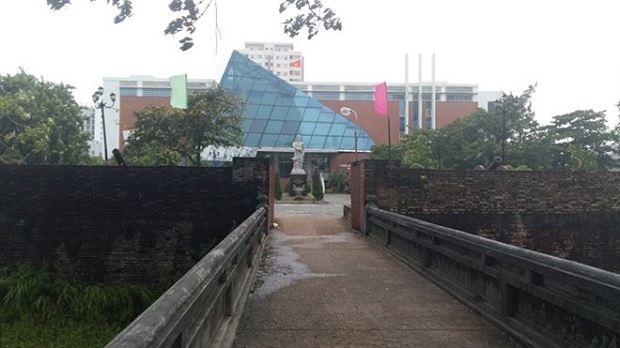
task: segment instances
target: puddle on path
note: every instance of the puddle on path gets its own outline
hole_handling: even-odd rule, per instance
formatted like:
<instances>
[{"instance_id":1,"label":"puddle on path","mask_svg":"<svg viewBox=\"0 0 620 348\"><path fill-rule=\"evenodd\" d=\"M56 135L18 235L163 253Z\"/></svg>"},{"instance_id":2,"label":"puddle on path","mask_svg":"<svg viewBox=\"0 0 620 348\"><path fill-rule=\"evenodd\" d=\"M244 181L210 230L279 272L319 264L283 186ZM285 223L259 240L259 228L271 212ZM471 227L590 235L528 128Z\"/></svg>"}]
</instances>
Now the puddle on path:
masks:
<instances>
[{"instance_id":1,"label":"puddle on path","mask_svg":"<svg viewBox=\"0 0 620 348\"><path fill-rule=\"evenodd\" d=\"M294 246L301 246L307 248L315 248L325 243L342 242L356 238L349 233L340 233L335 235L321 236L289 236L278 230L275 229L270 231L269 249L267 255L263 258L261 268L258 272L256 282L258 285L251 295L258 298L263 298L285 287L289 286L297 280L316 277L325 277L340 276L343 274L314 273L310 271L309 267L305 264L299 261L299 256L294 250ZM288 241L300 241L297 243L285 245L283 244Z\"/></svg>"}]
</instances>

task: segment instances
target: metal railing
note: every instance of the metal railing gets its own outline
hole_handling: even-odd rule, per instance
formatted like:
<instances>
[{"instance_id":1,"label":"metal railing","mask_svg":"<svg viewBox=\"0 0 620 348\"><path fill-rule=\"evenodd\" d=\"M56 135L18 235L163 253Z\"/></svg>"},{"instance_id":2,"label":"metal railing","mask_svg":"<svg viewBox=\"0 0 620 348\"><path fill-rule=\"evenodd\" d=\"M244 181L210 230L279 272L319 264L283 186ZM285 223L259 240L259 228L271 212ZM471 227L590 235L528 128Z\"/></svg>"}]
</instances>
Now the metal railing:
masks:
<instances>
[{"instance_id":1,"label":"metal railing","mask_svg":"<svg viewBox=\"0 0 620 348\"><path fill-rule=\"evenodd\" d=\"M266 197L259 197L261 203L255 212L232 232L169 289L144 312L110 342L106 347L226 347L231 346L238 323L261 257L268 230L268 219Z\"/></svg>"},{"instance_id":2,"label":"metal railing","mask_svg":"<svg viewBox=\"0 0 620 348\"><path fill-rule=\"evenodd\" d=\"M364 232L376 242L490 321L528 346L538 347L620 347L620 275L575 262L532 251L379 209L375 204L377 197L369 196L367 201Z\"/></svg>"}]
</instances>

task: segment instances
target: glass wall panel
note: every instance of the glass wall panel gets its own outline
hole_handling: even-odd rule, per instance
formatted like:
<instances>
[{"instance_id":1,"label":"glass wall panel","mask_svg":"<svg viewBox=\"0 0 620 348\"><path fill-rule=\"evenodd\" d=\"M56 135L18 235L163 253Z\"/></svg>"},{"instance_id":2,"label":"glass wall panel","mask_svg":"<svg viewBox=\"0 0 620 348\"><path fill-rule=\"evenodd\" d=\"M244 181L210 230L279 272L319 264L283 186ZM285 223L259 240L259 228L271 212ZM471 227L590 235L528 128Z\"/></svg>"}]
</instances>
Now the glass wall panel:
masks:
<instances>
[{"instance_id":1,"label":"glass wall panel","mask_svg":"<svg viewBox=\"0 0 620 348\"><path fill-rule=\"evenodd\" d=\"M271 105L261 105L259 108L257 113L255 117L258 118L264 119L268 119L270 116L273 109L273 106Z\"/></svg>"},{"instance_id":2,"label":"glass wall panel","mask_svg":"<svg viewBox=\"0 0 620 348\"><path fill-rule=\"evenodd\" d=\"M287 82L279 78L238 52L234 51L231 57L220 82L221 86L240 97L247 99L243 113L244 120L242 126L245 133L244 146L253 147L279 147L289 149L298 133L302 136L307 149L349 150L353 148L353 135L356 125L341 115L326 107L317 100L307 95ZM360 146L360 150L368 150L373 143L369 136L363 129L359 128L360 143L366 144L366 149ZM339 92L323 96L327 98L336 98ZM323 92L333 92L327 90Z\"/></svg>"},{"instance_id":3,"label":"glass wall panel","mask_svg":"<svg viewBox=\"0 0 620 348\"><path fill-rule=\"evenodd\" d=\"M294 99L294 104L295 106L300 108L304 108L307 106L310 99L308 96L304 95L296 95Z\"/></svg>"},{"instance_id":4,"label":"glass wall panel","mask_svg":"<svg viewBox=\"0 0 620 348\"><path fill-rule=\"evenodd\" d=\"M294 97L294 95L292 94L284 93L280 93L276 102L276 105L287 106L287 107L293 105Z\"/></svg>"},{"instance_id":5,"label":"glass wall panel","mask_svg":"<svg viewBox=\"0 0 620 348\"><path fill-rule=\"evenodd\" d=\"M302 122L299 130L300 134L313 134L316 124L317 123L309 122Z\"/></svg>"},{"instance_id":6,"label":"glass wall panel","mask_svg":"<svg viewBox=\"0 0 620 348\"><path fill-rule=\"evenodd\" d=\"M293 135L281 134L277 142L278 146L287 148L291 148L294 141L296 135Z\"/></svg>"},{"instance_id":7,"label":"glass wall panel","mask_svg":"<svg viewBox=\"0 0 620 348\"><path fill-rule=\"evenodd\" d=\"M273 134L264 134L262 137L261 144L262 146L269 147L276 147L277 143L277 138L278 140L279 135Z\"/></svg>"},{"instance_id":8,"label":"glass wall panel","mask_svg":"<svg viewBox=\"0 0 620 348\"><path fill-rule=\"evenodd\" d=\"M244 116L247 118L251 118L255 117L259 109L259 105L253 104L246 104Z\"/></svg>"},{"instance_id":9,"label":"glass wall panel","mask_svg":"<svg viewBox=\"0 0 620 348\"><path fill-rule=\"evenodd\" d=\"M343 136L346 129L346 125L344 124L333 124L329 133L330 136L339 136L339 137Z\"/></svg>"},{"instance_id":10,"label":"glass wall panel","mask_svg":"<svg viewBox=\"0 0 620 348\"><path fill-rule=\"evenodd\" d=\"M262 100L263 93L258 91L252 90L251 89L248 93L248 97L247 102L250 103L256 104L260 104Z\"/></svg>"},{"instance_id":11,"label":"glass wall panel","mask_svg":"<svg viewBox=\"0 0 620 348\"><path fill-rule=\"evenodd\" d=\"M342 138L341 136L329 136L328 138L325 146L329 148L340 148L340 145Z\"/></svg>"},{"instance_id":12,"label":"glass wall panel","mask_svg":"<svg viewBox=\"0 0 620 348\"><path fill-rule=\"evenodd\" d=\"M354 138L352 137L343 137L340 145L342 149L346 149L351 150L349 149L354 149ZM358 149L362 147L359 146L359 139L358 142Z\"/></svg>"},{"instance_id":13,"label":"glass wall panel","mask_svg":"<svg viewBox=\"0 0 620 348\"><path fill-rule=\"evenodd\" d=\"M265 105L275 105L275 104L277 97L277 92L275 91L267 91L263 94L263 98L261 103Z\"/></svg>"},{"instance_id":14,"label":"glass wall panel","mask_svg":"<svg viewBox=\"0 0 620 348\"><path fill-rule=\"evenodd\" d=\"M333 125L330 123L317 123L314 133L316 135L328 135L331 127Z\"/></svg>"},{"instance_id":15,"label":"glass wall panel","mask_svg":"<svg viewBox=\"0 0 620 348\"><path fill-rule=\"evenodd\" d=\"M261 120L255 119L257 120L254 120L250 128L249 132L252 133L263 133L267 124L267 121L265 120Z\"/></svg>"},{"instance_id":16,"label":"glass wall panel","mask_svg":"<svg viewBox=\"0 0 620 348\"><path fill-rule=\"evenodd\" d=\"M314 135L315 136L312 136L307 146L305 147L312 148L324 148L325 142L327 137Z\"/></svg>"},{"instance_id":17,"label":"glass wall panel","mask_svg":"<svg viewBox=\"0 0 620 348\"><path fill-rule=\"evenodd\" d=\"M298 133L299 126L299 122L285 121L283 126L282 129L282 134L295 135L299 134Z\"/></svg>"},{"instance_id":18,"label":"glass wall panel","mask_svg":"<svg viewBox=\"0 0 620 348\"><path fill-rule=\"evenodd\" d=\"M271 120L267 125L266 130L265 128L265 133L280 134L284 122L282 121L275 121Z\"/></svg>"},{"instance_id":19,"label":"glass wall panel","mask_svg":"<svg viewBox=\"0 0 620 348\"><path fill-rule=\"evenodd\" d=\"M245 135L247 136L246 137L244 142L244 146L251 146L255 147L259 146L260 138L261 138L261 134L249 133Z\"/></svg>"},{"instance_id":20,"label":"glass wall panel","mask_svg":"<svg viewBox=\"0 0 620 348\"><path fill-rule=\"evenodd\" d=\"M249 78L241 78L239 82L238 87L242 90L244 90L251 91L254 83L254 80Z\"/></svg>"},{"instance_id":21,"label":"glass wall panel","mask_svg":"<svg viewBox=\"0 0 620 348\"><path fill-rule=\"evenodd\" d=\"M289 109L289 107L279 106L275 106L272 111L271 118L273 120L286 120Z\"/></svg>"},{"instance_id":22,"label":"glass wall panel","mask_svg":"<svg viewBox=\"0 0 620 348\"><path fill-rule=\"evenodd\" d=\"M251 119L244 119L242 125L242 129L244 133L246 133L250 131L251 126L253 122L253 120Z\"/></svg>"}]
</instances>

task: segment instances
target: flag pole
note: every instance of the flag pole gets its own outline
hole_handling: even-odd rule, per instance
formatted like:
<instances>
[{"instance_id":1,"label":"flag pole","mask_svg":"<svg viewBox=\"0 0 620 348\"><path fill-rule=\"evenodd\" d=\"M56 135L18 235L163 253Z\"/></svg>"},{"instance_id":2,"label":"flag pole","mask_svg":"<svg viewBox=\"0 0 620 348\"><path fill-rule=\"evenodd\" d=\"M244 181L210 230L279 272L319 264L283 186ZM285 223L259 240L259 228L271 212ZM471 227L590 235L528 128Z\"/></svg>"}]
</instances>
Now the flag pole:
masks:
<instances>
[{"instance_id":1,"label":"flag pole","mask_svg":"<svg viewBox=\"0 0 620 348\"><path fill-rule=\"evenodd\" d=\"M391 136L390 117L388 112L387 118L388 136L388 159L390 160L392 159L391 152Z\"/></svg>"},{"instance_id":2,"label":"flag pole","mask_svg":"<svg viewBox=\"0 0 620 348\"><path fill-rule=\"evenodd\" d=\"M374 96L375 102L374 109L379 115L383 115L387 117L388 143L388 159L391 160L391 135L388 98L387 87L386 81L378 84L374 86Z\"/></svg>"}]
</instances>

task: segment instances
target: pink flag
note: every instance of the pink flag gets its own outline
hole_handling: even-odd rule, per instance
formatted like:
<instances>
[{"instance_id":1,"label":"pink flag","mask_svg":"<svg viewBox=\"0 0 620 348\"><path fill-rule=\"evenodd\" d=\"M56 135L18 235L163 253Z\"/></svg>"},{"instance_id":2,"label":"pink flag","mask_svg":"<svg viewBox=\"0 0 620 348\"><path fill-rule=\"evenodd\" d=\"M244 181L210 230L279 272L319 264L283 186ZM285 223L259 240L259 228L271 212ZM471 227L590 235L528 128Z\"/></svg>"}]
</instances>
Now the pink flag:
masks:
<instances>
[{"instance_id":1,"label":"pink flag","mask_svg":"<svg viewBox=\"0 0 620 348\"><path fill-rule=\"evenodd\" d=\"M386 82L384 82L374 86L374 94L375 102L374 107L376 112L381 115L387 116L388 114L387 86Z\"/></svg>"}]
</instances>

